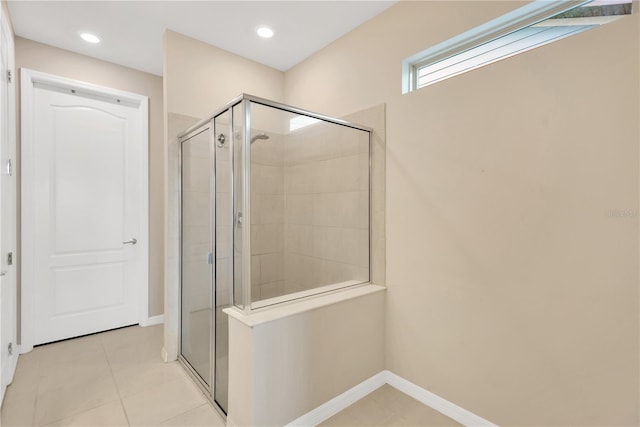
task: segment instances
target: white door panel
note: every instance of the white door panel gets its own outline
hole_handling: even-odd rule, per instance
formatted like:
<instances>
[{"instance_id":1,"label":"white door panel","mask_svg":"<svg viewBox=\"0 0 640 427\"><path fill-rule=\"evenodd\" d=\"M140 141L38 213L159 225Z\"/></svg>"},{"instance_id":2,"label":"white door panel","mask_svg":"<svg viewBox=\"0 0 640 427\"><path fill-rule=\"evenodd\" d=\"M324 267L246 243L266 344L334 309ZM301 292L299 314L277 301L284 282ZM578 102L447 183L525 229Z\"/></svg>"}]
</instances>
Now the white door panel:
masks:
<instances>
[{"instance_id":1,"label":"white door panel","mask_svg":"<svg viewBox=\"0 0 640 427\"><path fill-rule=\"evenodd\" d=\"M52 107L54 134L54 170L51 177L52 181L55 225L55 253L97 251L111 249L121 249L125 223L123 214L125 203L124 197L126 118L114 116L104 111L75 106L65 107Z\"/></svg>"},{"instance_id":2,"label":"white door panel","mask_svg":"<svg viewBox=\"0 0 640 427\"><path fill-rule=\"evenodd\" d=\"M142 196L140 177L143 144L137 109L128 106L36 85L33 91L34 109L33 152L34 258L34 345L138 323L138 296L143 265L138 245L122 243L140 237L140 200Z\"/></svg>"},{"instance_id":3,"label":"white door panel","mask_svg":"<svg viewBox=\"0 0 640 427\"><path fill-rule=\"evenodd\" d=\"M114 263L102 264L65 268L53 268L52 283L54 297L53 304L53 315L59 317L101 309L116 308L122 306L127 299L124 284L126 280L124 261Z\"/></svg>"}]
</instances>

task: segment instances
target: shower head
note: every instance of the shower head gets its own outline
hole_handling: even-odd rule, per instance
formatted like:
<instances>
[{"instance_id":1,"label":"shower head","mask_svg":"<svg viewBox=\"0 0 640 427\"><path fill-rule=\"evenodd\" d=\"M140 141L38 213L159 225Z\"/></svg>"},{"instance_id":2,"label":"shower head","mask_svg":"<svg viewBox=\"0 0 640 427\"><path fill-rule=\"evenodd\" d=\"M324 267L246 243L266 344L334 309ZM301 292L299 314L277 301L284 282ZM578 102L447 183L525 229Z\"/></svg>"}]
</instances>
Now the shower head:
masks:
<instances>
[{"instance_id":1,"label":"shower head","mask_svg":"<svg viewBox=\"0 0 640 427\"><path fill-rule=\"evenodd\" d=\"M252 144L257 140L266 140L270 138L266 133L261 133L256 135L251 139L250 143Z\"/></svg>"}]
</instances>

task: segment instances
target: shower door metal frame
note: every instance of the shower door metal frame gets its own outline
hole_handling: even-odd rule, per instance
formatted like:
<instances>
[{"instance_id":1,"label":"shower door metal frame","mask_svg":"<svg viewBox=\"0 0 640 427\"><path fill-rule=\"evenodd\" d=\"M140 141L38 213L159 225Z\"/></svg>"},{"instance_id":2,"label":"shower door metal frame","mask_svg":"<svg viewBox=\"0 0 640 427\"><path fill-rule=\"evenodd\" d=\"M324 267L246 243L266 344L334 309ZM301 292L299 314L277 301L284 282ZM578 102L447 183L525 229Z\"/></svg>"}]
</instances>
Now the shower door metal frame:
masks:
<instances>
[{"instance_id":1,"label":"shower door metal frame","mask_svg":"<svg viewBox=\"0 0 640 427\"><path fill-rule=\"evenodd\" d=\"M371 283L372 277L372 267L371 263L373 246L372 213L372 203L373 191L372 187L373 147L373 129L370 127L352 123L348 121L320 114L286 104L243 93L178 135L182 139L208 123L213 123L216 117L231 109L232 115L231 126L233 126L233 108L242 103L244 141L235 141L232 127L231 132L234 148L233 154L235 155L235 143L241 143L242 147L241 171L235 171L235 160L232 160L232 174L239 173L243 175L243 185L241 198L243 199L243 216L244 222L250 230L250 182L251 174L250 157L251 103L257 104L296 114L302 115L338 125L362 131L368 132L369 136L369 275L369 281L364 283ZM232 279L231 300L230 306L235 307L247 314L253 311L251 299L250 243L250 233L243 231L241 282L242 296L241 301L236 301L235 289L235 265L233 269L234 275ZM233 184L234 210L233 242L235 247L236 217L237 213L235 209L236 188ZM308 295L308 297L319 295L321 292ZM352 286L360 286L360 283ZM335 290L327 290L331 292Z\"/></svg>"},{"instance_id":2,"label":"shower door metal frame","mask_svg":"<svg viewBox=\"0 0 640 427\"><path fill-rule=\"evenodd\" d=\"M178 304L180 308L180 326L178 332L178 360L206 395L209 401L220 415L226 419L226 413L214 399L216 363L215 357L216 311L216 209L216 173L215 162L216 158L215 147L215 118L226 111L222 111L205 122L199 122L199 126L190 128L188 132L183 132L178 136L179 146L179 153L178 157L179 165L179 194L180 206L178 218L179 228L179 282L180 288ZM210 372L209 385L182 354L182 331L183 323L182 319L183 259L183 201L183 144L192 138L205 132L209 132L210 191L209 212L210 240L211 244L209 248L211 262L209 270L210 299L211 311L211 332L209 354Z\"/></svg>"},{"instance_id":3,"label":"shower door metal frame","mask_svg":"<svg viewBox=\"0 0 640 427\"><path fill-rule=\"evenodd\" d=\"M260 105L286 112L306 116L337 125L361 131L367 132L369 149L368 164L368 175L369 187L368 196L369 244L368 281L348 286L359 286L372 282L372 267L371 263L373 246L372 205L373 191L372 187L373 129L369 127L352 123L348 121L313 112L289 105L246 94L243 94L235 100L236 104L240 102L244 102L243 108L245 137L242 143L243 147L242 158L244 181L242 198L244 199L243 210L244 221L251 226L251 210L250 206L251 200L250 184L251 180L251 115L252 104ZM242 283L242 307L237 306L234 298L233 306L248 314L255 310L265 309L273 305L254 307L251 291L251 235L244 230L243 240ZM325 293L338 291L346 287L331 289L311 293L307 295L282 301L282 303L287 303L298 299L314 297Z\"/></svg>"}]
</instances>

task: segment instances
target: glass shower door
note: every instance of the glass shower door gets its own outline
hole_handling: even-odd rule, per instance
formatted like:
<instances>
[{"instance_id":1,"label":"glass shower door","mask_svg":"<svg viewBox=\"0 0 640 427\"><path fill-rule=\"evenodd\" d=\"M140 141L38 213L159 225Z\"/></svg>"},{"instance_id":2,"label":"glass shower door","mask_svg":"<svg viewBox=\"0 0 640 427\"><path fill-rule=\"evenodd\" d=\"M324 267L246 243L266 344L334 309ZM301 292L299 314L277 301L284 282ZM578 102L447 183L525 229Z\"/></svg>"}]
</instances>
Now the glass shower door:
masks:
<instances>
[{"instance_id":1,"label":"glass shower door","mask_svg":"<svg viewBox=\"0 0 640 427\"><path fill-rule=\"evenodd\" d=\"M211 133L208 125L182 143L181 158L182 163L181 174L182 191L181 234L181 356L210 391L212 374L211 363L213 328L212 321L213 317L212 272L213 253L212 242L212 202L213 180L211 160Z\"/></svg>"},{"instance_id":2,"label":"glass shower door","mask_svg":"<svg viewBox=\"0 0 640 427\"><path fill-rule=\"evenodd\" d=\"M181 211L181 359L199 380L220 409L226 413L228 401L228 327L227 316L222 310L230 306L233 276L233 170L232 166L234 138L231 123L231 109L217 116L209 123L182 140L181 153L182 204Z\"/></svg>"}]
</instances>

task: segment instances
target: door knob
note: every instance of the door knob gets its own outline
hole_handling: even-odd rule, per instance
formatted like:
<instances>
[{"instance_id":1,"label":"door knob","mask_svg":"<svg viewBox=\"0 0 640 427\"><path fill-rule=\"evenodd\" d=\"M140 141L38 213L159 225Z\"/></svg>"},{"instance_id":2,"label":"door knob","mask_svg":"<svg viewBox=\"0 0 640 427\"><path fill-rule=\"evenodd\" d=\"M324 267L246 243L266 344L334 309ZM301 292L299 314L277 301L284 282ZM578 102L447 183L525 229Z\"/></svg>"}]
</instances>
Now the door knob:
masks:
<instances>
[{"instance_id":1,"label":"door knob","mask_svg":"<svg viewBox=\"0 0 640 427\"><path fill-rule=\"evenodd\" d=\"M132 238L132 239L128 241L124 241L123 244L130 244L134 245L137 244L137 240L136 238Z\"/></svg>"}]
</instances>

